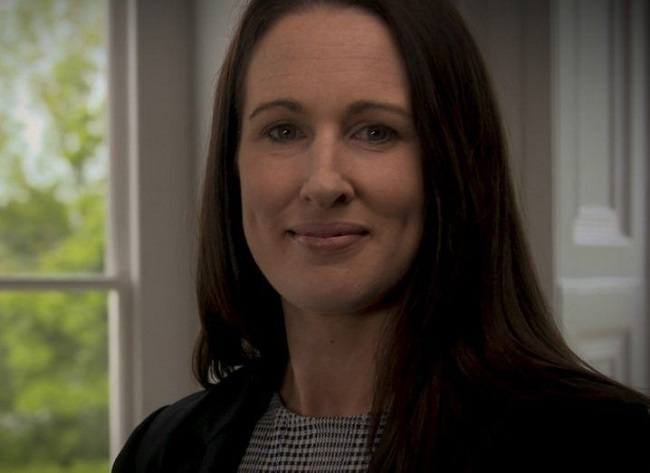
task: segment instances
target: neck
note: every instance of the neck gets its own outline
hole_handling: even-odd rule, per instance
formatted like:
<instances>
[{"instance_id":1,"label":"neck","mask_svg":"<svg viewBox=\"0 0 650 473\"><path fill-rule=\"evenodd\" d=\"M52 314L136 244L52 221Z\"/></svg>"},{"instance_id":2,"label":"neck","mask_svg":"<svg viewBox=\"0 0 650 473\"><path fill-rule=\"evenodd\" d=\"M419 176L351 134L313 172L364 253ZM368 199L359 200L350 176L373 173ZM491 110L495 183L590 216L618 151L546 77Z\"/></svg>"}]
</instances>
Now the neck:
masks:
<instances>
[{"instance_id":1,"label":"neck","mask_svg":"<svg viewBox=\"0 0 650 473\"><path fill-rule=\"evenodd\" d=\"M370 313L324 314L303 311L283 301L283 305L289 353L289 361L279 394L289 409L304 416L347 416L367 414L371 408L375 374L377 347L388 312L384 310Z\"/></svg>"}]
</instances>

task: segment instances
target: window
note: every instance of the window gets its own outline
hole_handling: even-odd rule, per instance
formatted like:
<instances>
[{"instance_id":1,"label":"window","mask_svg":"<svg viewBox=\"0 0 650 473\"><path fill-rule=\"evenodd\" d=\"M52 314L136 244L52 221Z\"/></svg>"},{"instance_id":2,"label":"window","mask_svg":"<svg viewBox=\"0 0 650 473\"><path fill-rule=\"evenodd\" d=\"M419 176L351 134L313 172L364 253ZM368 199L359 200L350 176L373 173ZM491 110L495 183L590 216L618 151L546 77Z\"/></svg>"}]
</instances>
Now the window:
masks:
<instances>
[{"instance_id":1,"label":"window","mask_svg":"<svg viewBox=\"0 0 650 473\"><path fill-rule=\"evenodd\" d=\"M60 435L54 435L59 452L68 447L68 455L37 459L32 449L29 462L50 461L51 467L35 466L37 473L104 471L137 423L153 410L198 389L191 373L191 352L198 324L193 292L193 251L195 238L197 161L194 156L193 35L194 2L143 2L132 0L0 0L0 143L0 266L0 308L15 355L9 359L6 348L0 347L0 373L5 381L7 360L23 360L25 367L13 367L24 382L34 383L25 399L17 403L9 390L0 389L0 443L6 440L7 432L18 432L18 413L39 409L32 422L45 422L50 414L40 407L53 398L42 390L39 405L38 382L53 374L45 366L67 373L70 387L58 386L60 396L77 408L79 423L65 422ZM54 82L56 74L36 68L37 46L46 48L43 65L68 49L77 50L93 38L100 43L90 61L97 71L76 83L100 112L95 121L80 113L90 133L101 136L84 165L71 166L48 154L25 165L26 157L15 150L45 125L21 128L21 114L15 112L13 95L3 93L9 81L25 87L15 75L33 67L48 82ZM29 67L17 63L21 46L11 43L12 29L27 22L28 10L34 13L25 60ZM37 213L19 205L29 193L19 190L22 184L36 186L41 205ZM9 471L21 473L18 448L0 446L0 465L14 462ZM64 146L79 151L81 137L68 138L61 144L46 138L43 154ZM45 207L43 190L57 182L63 183L52 193L64 204ZM18 250L29 242L18 230L29 228L28 222L37 227L34 248ZM74 195L82 189L98 197L73 205ZM91 440L101 447L105 459L91 462ZM74 109L68 104L59 111L62 120L72 120ZM70 232L70 251L65 252L60 228ZM66 78L81 77L70 67L61 67L59 73ZM74 33L74 29L93 26L90 39ZM61 47L54 48L53 35L62 34ZM75 437L85 437L75 451L71 446ZM24 209L19 219L6 209ZM29 330L28 323L40 323L38 331ZM25 92L21 96L34 101L38 96ZM79 172L89 180L79 187ZM64 402L55 405L69 413ZM29 178L16 172L24 168ZM30 471L24 461L21 471ZM0 339L6 335L0 326ZM61 340L75 343L57 344Z\"/></svg>"},{"instance_id":2,"label":"window","mask_svg":"<svg viewBox=\"0 0 650 473\"><path fill-rule=\"evenodd\" d=\"M0 392L0 472L106 472L109 460L109 397L108 310L110 297L120 297L117 281L108 275L106 266L108 181L107 90L107 6L104 0L12 0L0 3L0 141L0 373L3 388Z\"/></svg>"}]
</instances>

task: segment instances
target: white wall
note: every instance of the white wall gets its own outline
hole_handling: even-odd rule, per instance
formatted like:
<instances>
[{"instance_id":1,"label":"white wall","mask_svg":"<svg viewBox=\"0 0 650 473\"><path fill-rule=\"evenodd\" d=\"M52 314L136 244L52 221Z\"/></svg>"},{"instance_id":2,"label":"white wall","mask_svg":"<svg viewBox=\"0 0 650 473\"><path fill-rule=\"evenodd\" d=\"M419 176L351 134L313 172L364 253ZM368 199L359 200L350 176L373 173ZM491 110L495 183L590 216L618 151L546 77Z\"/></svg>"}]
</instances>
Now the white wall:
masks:
<instances>
[{"instance_id":1,"label":"white wall","mask_svg":"<svg viewBox=\"0 0 650 473\"><path fill-rule=\"evenodd\" d=\"M208 146L212 106L218 73L235 24L243 4L240 0L194 0L194 9L193 13L194 27L194 106L193 111L195 119L194 139L196 144L197 171L196 176L197 188L201 181Z\"/></svg>"},{"instance_id":2,"label":"white wall","mask_svg":"<svg viewBox=\"0 0 650 473\"><path fill-rule=\"evenodd\" d=\"M503 116L511 157L511 167L520 202L525 227L543 290L550 301L554 299L554 270L552 230L554 225L552 204L551 107L551 60L550 53L551 33L550 2L538 0L455 0L456 4L467 22L484 56L492 79Z\"/></svg>"}]
</instances>

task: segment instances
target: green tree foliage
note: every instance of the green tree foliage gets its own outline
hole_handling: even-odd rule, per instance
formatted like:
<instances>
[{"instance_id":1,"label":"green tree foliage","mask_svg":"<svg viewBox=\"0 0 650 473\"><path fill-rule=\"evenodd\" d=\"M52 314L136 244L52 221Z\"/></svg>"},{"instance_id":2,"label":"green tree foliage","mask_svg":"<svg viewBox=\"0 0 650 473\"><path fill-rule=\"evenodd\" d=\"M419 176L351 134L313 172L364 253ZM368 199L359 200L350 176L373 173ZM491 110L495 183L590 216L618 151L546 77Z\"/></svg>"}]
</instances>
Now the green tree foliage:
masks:
<instances>
[{"instance_id":1,"label":"green tree foliage","mask_svg":"<svg viewBox=\"0 0 650 473\"><path fill-rule=\"evenodd\" d=\"M4 376L4 384L0 402L0 449L3 464L26 464L37 461L67 465L81 459L105 458L107 454L107 403L105 294L98 293L67 294L63 293L21 294L10 293L0 296L0 344L3 359L0 368Z\"/></svg>"},{"instance_id":2,"label":"green tree foliage","mask_svg":"<svg viewBox=\"0 0 650 473\"><path fill-rule=\"evenodd\" d=\"M107 164L106 159L106 52L105 1L98 0L3 0L0 4L0 188L0 275L34 274L102 273L104 265ZM85 473L106 471L108 452L107 324L106 293L87 292L0 292L0 472Z\"/></svg>"},{"instance_id":3,"label":"green tree foliage","mask_svg":"<svg viewBox=\"0 0 650 473\"><path fill-rule=\"evenodd\" d=\"M98 0L31 0L7 2L0 9L0 90L6 91L0 97L0 256L0 273L79 272L95 272L103 270L106 172L106 105L105 100L106 52L104 3ZM81 245L71 246L67 240L74 234ZM84 251L89 257L81 262L78 251ZM50 258L50 252L57 252L57 258ZM61 245L70 248L67 252L60 250ZM88 239L79 241L81 235Z\"/></svg>"}]
</instances>

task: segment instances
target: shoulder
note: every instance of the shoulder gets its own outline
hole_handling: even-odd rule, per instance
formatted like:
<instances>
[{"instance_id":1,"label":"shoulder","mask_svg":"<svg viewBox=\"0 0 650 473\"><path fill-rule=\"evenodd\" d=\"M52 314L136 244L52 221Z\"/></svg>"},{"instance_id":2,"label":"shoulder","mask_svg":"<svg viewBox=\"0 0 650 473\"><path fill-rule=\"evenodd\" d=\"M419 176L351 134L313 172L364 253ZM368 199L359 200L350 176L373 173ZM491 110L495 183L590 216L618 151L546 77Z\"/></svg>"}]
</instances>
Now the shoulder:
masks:
<instances>
[{"instance_id":1,"label":"shoulder","mask_svg":"<svg viewBox=\"0 0 650 473\"><path fill-rule=\"evenodd\" d=\"M650 413L647 406L639 403L616 400L553 399L545 401L519 402L509 407L495 423L488 439L490 454L494 463L503 462L512 464L512 470L527 464L534 471L569 471L573 469L584 471L626 471L627 467L644 465L650 470L650 461L646 454L650 439Z\"/></svg>"},{"instance_id":2,"label":"shoulder","mask_svg":"<svg viewBox=\"0 0 650 473\"><path fill-rule=\"evenodd\" d=\"M214 432L233 419L236 415L245 393L256 380L256 366L252 364L238 369L216 384L156 410L140 423L132 433L116 459L113 468L112 473L155 471L161 471L151 467L171 462L169 446L174 444L174 452L183 451L185 456L192 455L191 450L203 446ZM180 443L184 445L182 449Z\"/></svg>"},{"instance_id":3,"label":"shoulder","mask_svg":"<svg viewBox=\"0 0 650 473\"><path fill-rule=\"evenodd\" d=\"M253 380L254 374L254 367L246 366L238 369L216 384L185 397L155 412L155 418L151 422L151 429L155 430L157 434L161 434L174 431L196 417L198 421L204 419L208 413L211 420L220 419L229 413L229 409L240 399L242 394Z\"/></svg>"}]
</instances>

